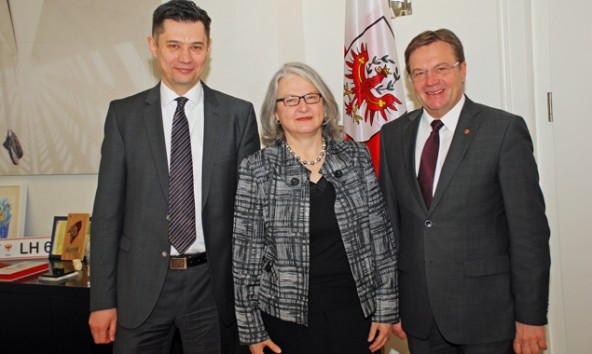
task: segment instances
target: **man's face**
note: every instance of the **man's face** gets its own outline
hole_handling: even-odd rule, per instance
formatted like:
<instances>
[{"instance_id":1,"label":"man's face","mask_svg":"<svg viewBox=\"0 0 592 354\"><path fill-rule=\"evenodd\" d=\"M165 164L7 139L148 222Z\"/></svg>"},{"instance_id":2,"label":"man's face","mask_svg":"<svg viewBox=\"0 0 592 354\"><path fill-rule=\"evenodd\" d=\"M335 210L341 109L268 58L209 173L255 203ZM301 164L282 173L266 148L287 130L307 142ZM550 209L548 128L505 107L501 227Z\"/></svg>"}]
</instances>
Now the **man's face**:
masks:
<instances>
[{"instance_id":1,"label":"man's face","mask_svg":"<svg viewBox=\"0 0 592 354\"><path fill-rule=\"evenodd\" d=\"M426 71L426 75L419 80L413 80L414 90L417 97L426 111L434 118L440 118L452 109L457 102L461 99L464 91L464 84L466 76L466 63L464 62L454 67L457 62L453 49L448 43L442 41L438 41L428 45L420 47L412 52L409 59L410 71L412 75L416 71ZM453 67L444 74L440 75L433 69L442 67Z\"/></svg>"},{"instance_id":2,"label":"man's face","mask_svg":"<svg viewBox=\"0 0 592 354\"><path fill-rule=\"evenodd\" d=\"M205 64L210 52L209 39L206 34L205 28L203 22L179 22L168 19L163 22L164 30L157 38L151 37L148 38L150 50L158 62L162 82L180 96L184 94L190 89L197 84L203 71Z\"/></svg>"}]
</instances>

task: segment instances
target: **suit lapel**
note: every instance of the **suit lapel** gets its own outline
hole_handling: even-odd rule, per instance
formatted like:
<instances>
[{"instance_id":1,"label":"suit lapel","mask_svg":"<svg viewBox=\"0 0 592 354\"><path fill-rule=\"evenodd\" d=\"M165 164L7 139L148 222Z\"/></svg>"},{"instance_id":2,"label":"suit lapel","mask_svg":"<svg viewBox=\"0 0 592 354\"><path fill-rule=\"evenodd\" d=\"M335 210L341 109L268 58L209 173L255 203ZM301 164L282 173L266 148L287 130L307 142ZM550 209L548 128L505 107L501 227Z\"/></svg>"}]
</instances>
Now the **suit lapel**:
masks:
<instances>
[{"instance_id":1,"label":"suit lapel","mask_svg":"<svg viewBox=\"0 0 592 354\"><path fill-rule=\"evenodd\" d=\"M162 119L162 112L160 102L160 85L158 85L150 90L146 98L146 105L143 113L145 126L150 148L156 169L157 177L160 183L163 195L168 201L168 185L169 179L168 162L166 154L166 146L164 138L164 133Z\"/></svg>"},{"instance_id":2,"label":"suit lapel","mask_svg":"<svg viewBox=\"0 0 592 354\"><path fill-rule=\"evenodd\" d=\"M467 98L461 112L457 126L455 130L451 145L442 169L432 204L432 210L436 208L441 198L453 177L476 134L481 121L478 115L479 111L477 105Z\"/></svg>"},{"instance_id":3,"label":"suit lapel","mask_svg":"<svg viewBox=\"0 0 592 354\"><path fill-rule=\"evenodd\" d=\"M204 143L203 150L202 173L202 207L204 207L208 196L209 187L211 183L213 167L217 149L217 144L223 141L221 134L222 130L219 115L219 102L216 97L214 92L202 82L204 93Z\"/></svg>"}]
</instances>

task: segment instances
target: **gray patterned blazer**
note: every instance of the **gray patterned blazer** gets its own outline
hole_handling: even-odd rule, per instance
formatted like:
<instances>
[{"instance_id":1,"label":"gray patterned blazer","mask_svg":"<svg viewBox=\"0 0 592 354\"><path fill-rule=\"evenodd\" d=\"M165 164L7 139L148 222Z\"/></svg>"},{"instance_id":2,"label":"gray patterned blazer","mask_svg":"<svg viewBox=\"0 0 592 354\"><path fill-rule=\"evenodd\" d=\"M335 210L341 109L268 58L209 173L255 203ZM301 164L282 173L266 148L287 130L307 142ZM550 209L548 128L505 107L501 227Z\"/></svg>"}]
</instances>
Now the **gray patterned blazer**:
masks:
<instances>
[{"instance_id":1,"label":"gray patterned blazer","mask_svg":"<svg viewBox=\"0 0 592 354\"><path fill-rule=\"evenodd\" d=\"M233 247L233 270L235 289L235 306L241 343L254 343L263 341L269 338L262 321L260 310L283 320L307 325L308 315L310 193L309 182L309 172L289 154L284 143L268 147L244 159L239 169L239 179L235 207ZM372 316L372 322L390 323L399 321L396 264L396 249L392 229L384 201L376 179L369 152L364 145L350 141L328 142L325 162L321 168L321 174L334 186L336 193L335 212L364 316Z\"/></svg>"}]
</instances>

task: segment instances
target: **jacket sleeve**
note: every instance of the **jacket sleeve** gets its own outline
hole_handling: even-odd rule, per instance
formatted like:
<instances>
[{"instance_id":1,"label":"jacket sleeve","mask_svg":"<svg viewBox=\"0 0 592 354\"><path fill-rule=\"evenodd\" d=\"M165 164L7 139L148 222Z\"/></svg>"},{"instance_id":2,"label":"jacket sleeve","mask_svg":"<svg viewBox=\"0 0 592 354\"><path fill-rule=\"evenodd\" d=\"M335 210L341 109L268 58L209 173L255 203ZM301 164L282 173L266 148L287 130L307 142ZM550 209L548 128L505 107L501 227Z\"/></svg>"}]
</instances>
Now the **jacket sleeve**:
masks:
<instances>
[{"instance_id":1,"label":"jacket sleeve","mask_svg":"<svg viewBox=\"0 0 592 354\"><path fill-rule=\"evenodd\" d=\"M244 123L245 125L243 129L243 135L240 140L240 144L238 148L237 159L239 163L248 156L260 149L260 142L257 123L255 112L252 104L249 103L246 116L248 116Z\"/></svg>"},{"instance_id":2,"label":"jacket sleeve","mask_svg":"<svg viewBox=\"0 0 592 354\"><path fill-rule=\"evenodd\" d=\"M512 281L512 287L515 303L515 317L518 322L531 325L543 325L547 323L547 316L550 262L549 240L550 232L545 212L545 204L539 184L539 178L536 163L534 159L532 144L525 122L522 118L515 117L510 119L501 149L500 163L498 175L504 202L504 206L510 234L510 246Z\"/></svg>"},{"instance_id":3,"label":"jacket sleeve","mask_svg":"<svg viewBox=\"0 0 592 354\"><path fill-rule=\"evenodd\" d=\"M362 160L364 171L364 180L368 195L369 210L370 232L372 236L372 248L374 263L374 283L376 287L376 311L373 316L373 322L388 323L394 323L399 322L397 268L396 248L393 230L383 196L378 184L375 172L370 155L367 149L365 149Z\"/></svg>"},{"instance_id":4,"label":"jacket sleeve","mask_svg":"<svg viewBox=\"0 0 592 354\"><path fill-rule=\"evenodd\" d=\"M397 140L398 138L387 134L386 125L381 131L380 148L379 177L378 182L382 192L390 217L391 224L393 228L395 244L399 245L400 238L399 227L400 223L399 218L399 208L396 197L393 178L390 173L388 162L387 151L389 151L389 147L386 143L390 140Z\"/></svg>"},{"instance_id":5,"label":"jacket sleeve","mask_svg":"<svg viewBox=\"0 0 592 354\"><path fill-rule=\"evenodd\" d=\"M99 173L98 184L93 210L91 234L92 240L91 255L90 259L92 271L92 280L90 310L95 311L117 307L116 292L116 270L119 245L119 240L121 233L125 206L126 184L127 179L125 153L123 138L118 124L115 106L111 103L106 119L101 153L102 155Z\"/></svg>"},{"instance_id":6,"label":"jacket sleeve","mask_svg":"<svg viewBox=\"0 0 592 354\"><path fill-rule=\"evenodd\" d=\"M269 339L263 323L259 307L258 298L264 248L264 234L262 200L263 194L257 182L251 163L252 159L247 158L240 165L238 175L238 185L235 203L233 240L233 268L235 300L235 306L240 342L244 344L250 344L259 342Z\"/></svg>"}]
</instances>

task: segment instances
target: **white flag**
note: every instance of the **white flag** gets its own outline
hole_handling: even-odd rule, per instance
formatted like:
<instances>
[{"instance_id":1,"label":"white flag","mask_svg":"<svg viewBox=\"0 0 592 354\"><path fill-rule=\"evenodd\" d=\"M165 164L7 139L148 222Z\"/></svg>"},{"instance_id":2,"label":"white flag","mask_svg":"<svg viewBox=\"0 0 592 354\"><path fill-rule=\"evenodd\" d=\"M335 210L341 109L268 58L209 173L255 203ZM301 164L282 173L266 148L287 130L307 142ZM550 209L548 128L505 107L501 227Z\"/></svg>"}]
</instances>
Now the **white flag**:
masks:
<instances>
[{"instance_id":1,"label":"white flag","mask_svg":"<svg viewBox=\"0 0 592 354\"><path fill-rule=\"evenodd\" d=\"M345 43L344 54L344 118L343 123L346 134L350 139L366 143L370 149L376 170L378 165L380 140L380 129L382 125L397 118L406 112L405 97L402 80L403 74L398 63L398 57L396 51L394 34L390 21L390 13L387 1L383 0L347 0L346 5Z\"/></svg>"}]
</instances>

